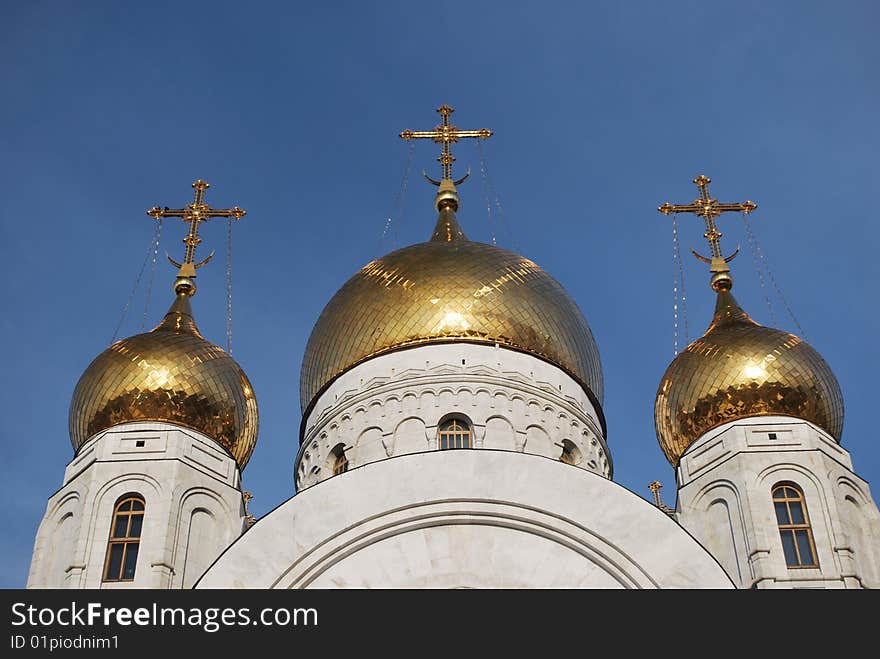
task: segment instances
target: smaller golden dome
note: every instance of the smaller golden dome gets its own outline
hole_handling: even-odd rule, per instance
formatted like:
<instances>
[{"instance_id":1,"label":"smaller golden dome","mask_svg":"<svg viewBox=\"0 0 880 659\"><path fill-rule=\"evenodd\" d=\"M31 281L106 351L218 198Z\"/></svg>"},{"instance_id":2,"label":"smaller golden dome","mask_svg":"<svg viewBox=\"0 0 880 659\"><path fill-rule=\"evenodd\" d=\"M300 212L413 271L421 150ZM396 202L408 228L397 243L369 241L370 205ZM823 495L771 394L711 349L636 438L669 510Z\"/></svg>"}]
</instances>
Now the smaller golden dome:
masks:
<instances>
[{"instance_id":1,"label":"smaller golden dome","mask_svg":"<svg viewBox=\"0 0 880 659\"><path fill-rule=\"evenodd\" d=\"M655 427L661 447L674 467L686 450L710 429L731 421L749 417L774 415L794 417L807 420L822 428L839 441L842 433L844 410L840 387L828 364L811 346L793 334L759 325L742 310L730 292L729 278L716 287L718 298L712 322L703 336L692 343L672 361L662 379L655 399Z\"/></svg>"},{"instance_id":2,"label":"smaller golden dome","mask_svg":"<svg viewBox=\"0 0 880 659\"><path fill-rule=\"evenodd\" d=\"M73 394L69 415L70 438L76 451L96 433L121 423L133 421L161 421L189 427L211 437L235 459L240 469L244 468L255 446L258 428L257 403L249 380L235 360L226 352L203 338L194 322L187 290L178 286L178 295L162 322L151 331L117 341L92 361L80 379Z\"/></svg>"}]
</instances>

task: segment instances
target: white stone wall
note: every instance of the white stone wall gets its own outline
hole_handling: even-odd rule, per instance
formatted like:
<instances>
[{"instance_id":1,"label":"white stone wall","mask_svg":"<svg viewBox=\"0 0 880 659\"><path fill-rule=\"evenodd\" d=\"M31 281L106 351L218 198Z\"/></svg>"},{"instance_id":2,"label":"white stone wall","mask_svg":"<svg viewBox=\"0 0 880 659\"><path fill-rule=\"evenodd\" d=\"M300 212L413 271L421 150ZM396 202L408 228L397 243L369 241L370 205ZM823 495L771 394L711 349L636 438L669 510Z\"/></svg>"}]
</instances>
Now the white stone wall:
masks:
<instances>
[{"instance_id":1,"label":"white stone wall","mask_svg":"<svg viewBox=\"0 0 880 659\"><path fill-rule=\"evenodd\" d=\"M342 445L351 468L390 457L437 449L437 425L451 415L460 415L471 421L474 433L473 449L488 448L528 453L559 459L566 440L574 445L575 466L611 478L611 460L599 417L590 400L578 383L557 367L530 355L499 347L462 343L428 345L394 352L368 360L340 376L320 396L308 416L303 440L296 461L296 488L306 488L331 476L334 459L333 448Z\"/></svg>"},{"instance_id":2,"label":"white stone wall","mask_svg":"<svg viewBox=\"0 0 880 659\"><path fill-rule=\"evenodd\" d=\"M120 424L89 439L67 467L62 488L49 499L46 513L37 534L27 587L32 588L189 588L221 552L241 534L244 522L240 473L233 459L212 440L193 430L157 421ZM134 582L102 583L110 527L116 502L127 493L139 493L145 500L144 521Z\"/></svg>"},{"instance_id":3,"label":"white stone wall","mask_svg":"<svg viewBox=\"0 0 880 659\"><path fill-rule=\"evenodd\" d=\"M714 554L741 588L880 588L880 517L867 483L854 474L849 454L824 431L809 422L789 417L754 417L725 424L707 433L684 453L677 472L678 488L677 519ZM790 568L786 566L771 496L772 487L781 482L793 482L803 491L820 567L814 568Z\"/></svg>"},{"instance_id":4,"label":"white stone wall","mask_svg":"<svg viewBox=\"0 0 880 659\"><path fill-rule=\"evenodd\" d=\"M605 477L544 457L500 450L451 450L411 454L369 463L305 489L261 519L219 558L195 587L206 588L733 588L732 583L716 560L664 512Z\"/></svg>"}]
</instances>

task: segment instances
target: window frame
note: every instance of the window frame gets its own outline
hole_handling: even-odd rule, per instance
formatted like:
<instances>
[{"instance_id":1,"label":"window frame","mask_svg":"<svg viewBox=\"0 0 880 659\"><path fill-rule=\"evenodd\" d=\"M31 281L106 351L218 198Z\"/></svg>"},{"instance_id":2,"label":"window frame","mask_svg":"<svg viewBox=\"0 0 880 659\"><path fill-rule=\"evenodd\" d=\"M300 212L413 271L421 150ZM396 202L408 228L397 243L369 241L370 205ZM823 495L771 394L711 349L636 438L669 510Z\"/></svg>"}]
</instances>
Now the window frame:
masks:
<instances>
[{"instance_id":1,"label":"window frame","mask_svg":"<svg viewBox=\"0 0 880 659\"><path fill-rule=\"evenodd\" d=\"M787 569L815 569L820 567L805 497L803 490L793 482L779 482L771 488L771 499L783 552L783 556ZM801 548L798 542L798 532L805 532L812 561L811 563L804 563L801 554ZM791 564L785 549L785 534L789 534L797 563ZM802 522L795 522L796 517L792 511L792 505L799 506ZM786 522L781 521L778 504L784 504L785 510Z\"/></svg>"},{"instance_id":2,"label":"window frame","mask_svg":"<svg viewBox=\"0 0 880 659\"><path fill-rule=\"evenodd\" d=\"M136 493L127 493L119 498L114 505L113 514L109 531L102 578L102 583L110 583L131 582L135 580L140 543L142 536L146 505L144 497ZM118 545L122 547L118 570L115 576L110 575L111 560L115 549ZM135 553L134 562L130 578L125 576L126 560L133 548ZM127 517L124 535L116 535L118 523L121 517ZM139 518L136 535L131 535L134 518Z\"/></svg>"},{"instance_id":3,"label":"window frame","mask_svg":"<svg viewBox=\"0 0 880 659\"><path fill-rule=\"evenodd\" d=\"M454 415L442 419L437 426L437 446L438 450L452 450L473 448L474 433L473 432L473 426L468 418L458 415ZM451 425L453 429L447 429ZM459 424L461 427L453 427Z\"/></svg>"}]
</instances>

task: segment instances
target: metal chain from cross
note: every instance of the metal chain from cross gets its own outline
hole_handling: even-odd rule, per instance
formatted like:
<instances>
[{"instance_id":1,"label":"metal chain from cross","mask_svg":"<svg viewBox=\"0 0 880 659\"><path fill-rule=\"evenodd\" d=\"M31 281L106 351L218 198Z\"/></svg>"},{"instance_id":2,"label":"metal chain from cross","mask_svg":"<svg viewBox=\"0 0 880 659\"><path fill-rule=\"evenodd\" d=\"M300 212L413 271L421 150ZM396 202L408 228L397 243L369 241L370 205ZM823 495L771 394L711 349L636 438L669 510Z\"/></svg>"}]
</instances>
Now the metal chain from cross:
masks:
<instances>
[{"instance_id":1,"label":"metal chain from cross","mask_svg":"<svg viewBox=\"0 0 880 659\"><path fill-rule=\"evenodd\" d=\"M442 116L442 122L431 131L413 131L408 129L401 132L400 137L407 141L414 139L430 139L437 143L441 144L441 153L437 160L442 164L442 180L452 180L452 164L456 159L451 152L451 145L463 138L470 138L487 139L494 134L491 130L484 128L477 130L460 130L455 126L449 124L449 117L455 110L451 107L445 104L436 110ZM434 184L439 186L442 182L431 179L425 175L428 180ZM456 186L466 179L467 175L458 181L453 182Z\"/></svg>"},{"instance_id":2,"label":"metal chain from cross","mask_svg":"<svg viewBox=\"0 0 880 659\"><path fill-rule=\"evenodd\" d=\"M194 202L181 209L162 208L155 206L146 213L157 220L167 217L178 217L189 224L188 232L183 241L186 247L183 262L178 262L167 256L170 263L179 269L177 276L178 280L194 278L196 269L200 268L209 262L214 256L214 250L207 257L198 263L194 262L196 248L202 241L198 234L200 223L207 221L212 218L221 217L233 218L237 220L246 215L246 211L237 206L230 209L213 209L204 202L204 196L206 189L211 186L206 182L200 179L192 184L194 191ZM195 285L191 285L192 293Z\"/></svg>"},{"instance_id":3,"label":"metal chain from cross","mask_svg":"<svg viewBox=\"0 0 880 659\"><path fill-rule=\"evenodd\" d=\"M728 257L722 256L720 240L723 234L717 228L715 218L720 216L724 212L737 211L748 214L756 209L757 205L750 200L739 203L720 203L709 195L708 185L712 180L706 176L701 174L692 181L699 189L700 197L688 205L675 205L667 202L658 207L658 211L667 216L673 213L687 212L703 217L707 230L704 235L710 246L711 257L704 257L692 249L693 255L700 260L711 265L710 271L718 275L729 272L729 268L726 264L733 260L739 252L739 247ZM729 274L723 278L729 282Z\"/></svg>"}]
</instances>

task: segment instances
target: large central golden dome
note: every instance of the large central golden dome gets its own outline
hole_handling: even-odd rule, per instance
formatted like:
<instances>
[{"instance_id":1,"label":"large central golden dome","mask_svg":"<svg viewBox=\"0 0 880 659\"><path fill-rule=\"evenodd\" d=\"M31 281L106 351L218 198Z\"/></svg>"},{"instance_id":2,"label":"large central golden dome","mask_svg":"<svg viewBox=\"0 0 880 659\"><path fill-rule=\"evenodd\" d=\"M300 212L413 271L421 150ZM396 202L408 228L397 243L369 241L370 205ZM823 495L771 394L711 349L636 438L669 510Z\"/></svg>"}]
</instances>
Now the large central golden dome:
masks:
<instances>
[{"instance_id":1,"label":"large central golden dome","mask_svg":"<svg viewBox=\"0 0 880 659\"><path fill-rule=\"evenodd\" d=\"M95 433L121 423L132 421L162 421L190 427L212 438L234 458L243 470L255 446L258 428L257 404L250 382L241 368L227 352L203 338L195 324L187 294L180 293L161 323L151 331L117 341L92 361L78 382L71 401L69 416L70 437L76 451Z\"/></svg>"},{"instance_id":2,"label":"large central golden dome","mask_svg":"<svg viewBox=\"0 0 880 659\"><path fill-rule=\"evenodd\" d=\"M718 297L713 321L703 336L692 343L672 361L662 379L655 400L655 428L663 451L674 467L689 447L709 430L728 422L749 417L770 415L791 416L811 421L839 441L842 433L844 413L840 387L828 364L811 346L795 335L780 330L759 325L740 308L727 286L717 288Z\"/></svg>"},{"instance_id":3,"label":"large central golden dome","mask_svg":"<svg viewBox=\"0 0 880 659\"><path fill-rule=\"evenodd\" d=\"M453 208L442 208L435 232L429 241L400 249L367 264L344 284L323 310L312 332L303 359L301 381L301 405L305 412L323 388L345 371L371 357L397 349L430 343L466 341L500 345L532 354L558 366L577 380L601 405L603 382L599 353L589 327L580 310L560 284L531 260L499 247L468 240L457 224Z\"/></svg>"}]
</instances>

